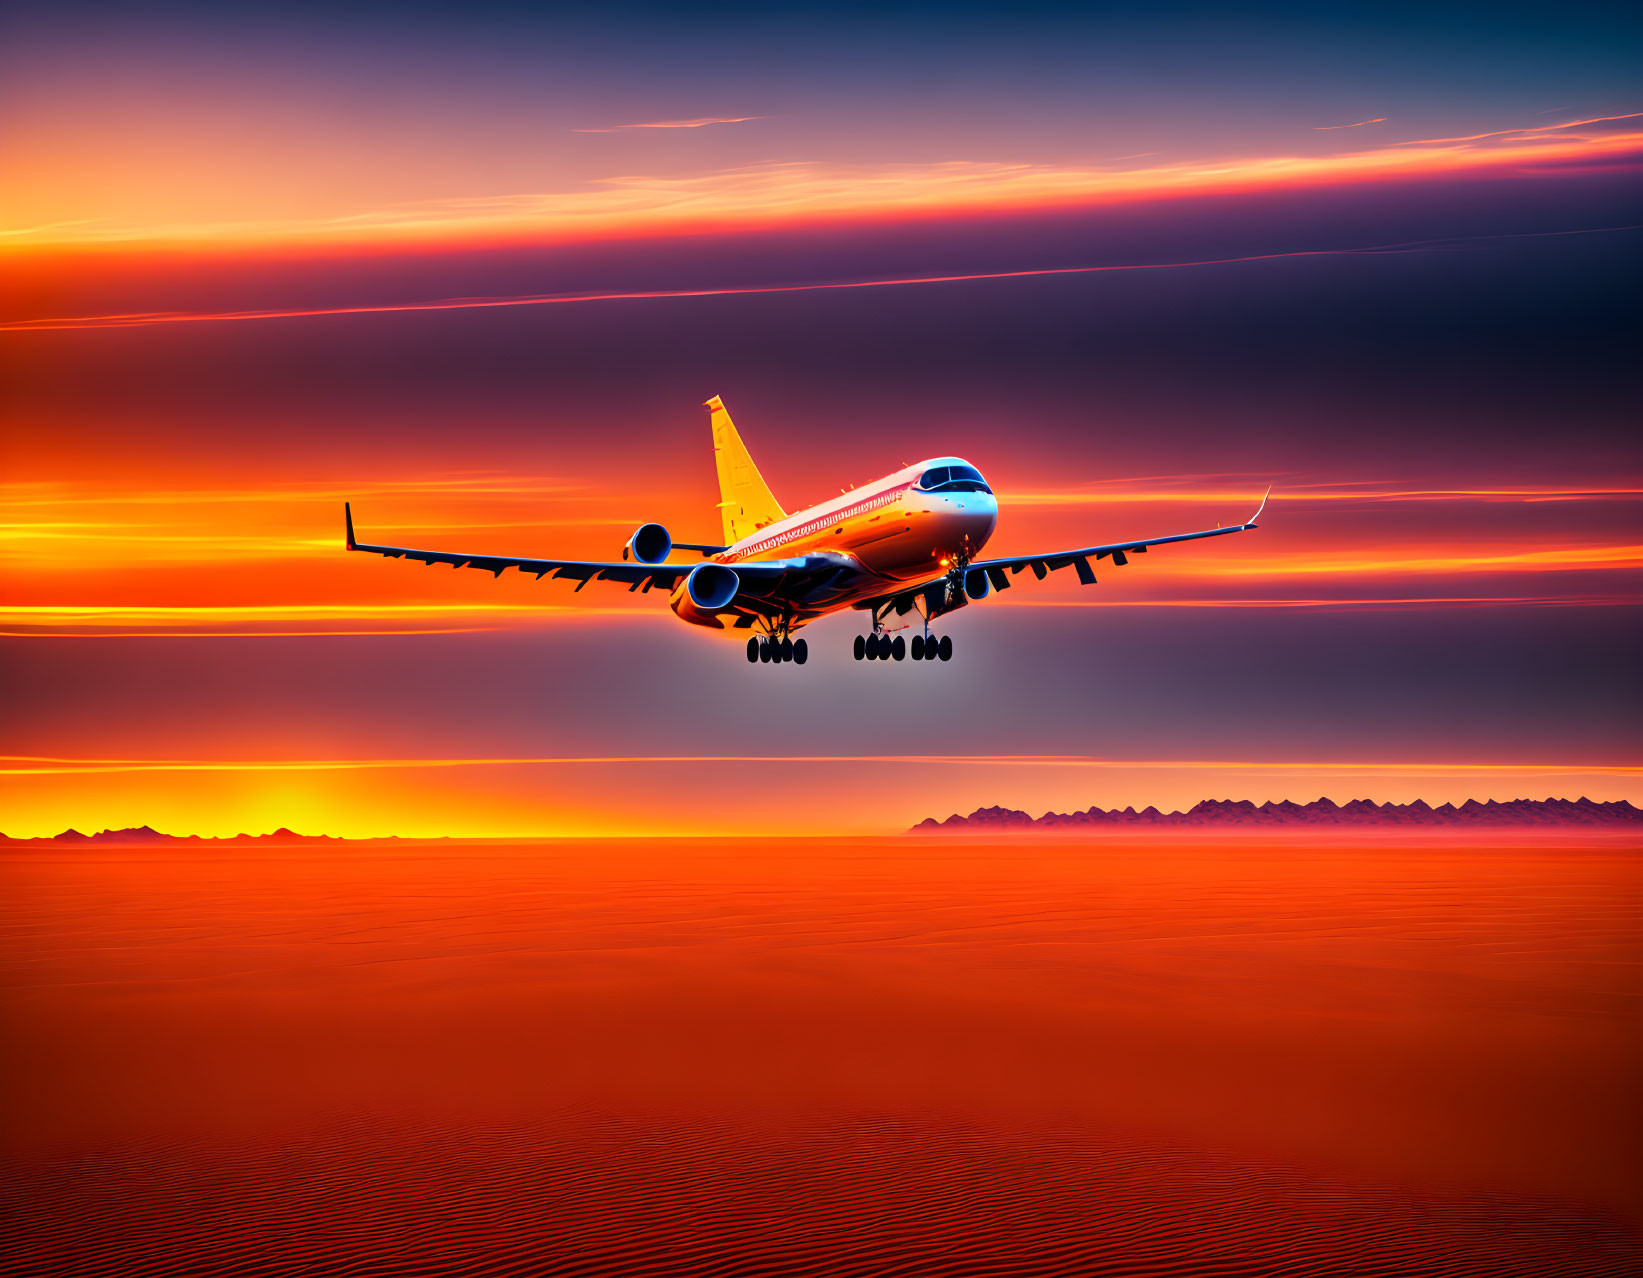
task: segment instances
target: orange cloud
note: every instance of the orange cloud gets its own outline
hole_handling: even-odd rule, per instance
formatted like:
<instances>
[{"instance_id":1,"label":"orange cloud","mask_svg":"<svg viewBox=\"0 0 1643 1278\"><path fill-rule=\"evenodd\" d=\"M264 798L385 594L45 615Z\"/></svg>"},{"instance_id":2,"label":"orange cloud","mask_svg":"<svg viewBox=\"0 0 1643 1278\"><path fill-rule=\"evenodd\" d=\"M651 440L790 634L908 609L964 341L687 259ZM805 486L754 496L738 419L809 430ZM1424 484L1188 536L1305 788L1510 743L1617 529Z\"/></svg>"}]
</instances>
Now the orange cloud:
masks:
<instances>
[{"instance_id":1,"label":"orange cloud","mask_svg":"<svg viewBox=\"0 0 1643 1278\"><path fill-rule=\"evenodd\" d=\"M577 133L608 133L640 129L694 129L712 125L731 124L756 121L766 118L762 116L750 117L709 117L696 119L624 124L600 128L585 128L571 130Z\"/></svg>"},{"instance_id":2,"label":"orange cloud","mask_svg":"<svg viewBox=\"0 0 1643 1278\"><path fill-rule=\"evenodd\" d=\"M1436 489L1379 488L1364 486L1321 487L1281 487L1272 498L1276 503L1327 503L1334 504L1432 502L1568 502L1626 500L1643 496L1641 488L1603 488L1584 486L1520 488ZM1164 491L1149 489L1126 490L1117 486L1135 481L1119 480L1072 490L1028 491L999 490L1000 500L1011 506L1070 506L1124 504L1200 504L1242 501L1249 490L1228 488Z\"/></svg>"},{"instance_id":3,"label":"orange cloud","mask_svg":"<svg viewBox=\"0 0 1643 1278\"><path fill-rule=\"evenodd\" d=\"M1379 117L1351 123L1331 126L1314 126L1314 131L1329 131L1362 127L1387 122L1388 117Z\"/></svg>"},{"instance_id":4,"label":"orange cloud","mask_svg":"<svg viewBox=\"0 0 1643 1278\"><path fill-rule=\"evenodd\" d=\"M1012 606L1055 608L1143 608L1329 610L1369 611L1428 608L1515 607L1635 607L1637 596L1626 594L1602 595L1412 596L1390 597L1238 598L1060 599L1011 599Z\"/></svg>"},{"instance_id":5,"label":"orange cloud","mask_svg":"<svg viewBox=\"0 0 1643 1278\"><path fill-rule=\"evenodd\" d=\"M393 637L489 633L506 629L584 621L647 621L661 614L631 606L593 606L550 602L531 604L456 602L400 605L352 604L326 605L213 606L26 605L0 608L0 638L72 639ZM1011 607L1043 608L1380 611L1427 608L1522 607L1623 607L1635 605L1636 595L1615 593L1558 595L1339 597L1263 597L1241 598L1187 597L1123 598L1108 594L1079 598L1046 598L1012 594L1004 603Z\"/></svg>"},{"instance_id":6,"label":"orange cloud","mask_svg":"<svg viewBox=\"0 0 1643 1278\"><path fill-rule=\"evenodd\" d=\"M601 492L568 476L432 472L351 484L294 477L232 487L209 475L194 489L176 487L172 476L145 476L0 484L1 638L310 637L453 634L575 624L671 624L654 602L597 587L581 596L510 572L497 579L440 566L386 563L341 553L340 498L369 492L368 527L393 544L595 559L613 559L630 529L651 518L681 530L700 526L709 498L676 491ZM1105 572L1102 590L1081 591L1067 574L1009 592L1005 604L1039 608L1374 609L1518 607L1611 607L1632 602L1643 548L1626 538L1625 515L1643 495L1637 487L1548 485L1443 487L1391 484L1312 485L1280 482L1261 536L1190 553L1162 549L1121 572ZM1244 480L1165 475L1112 480L1071 489L1037 488L1028 476L1000 485L1004 507L1017 512L1007 538L991 548L1003 555L1214 523L1247 515L1261 486ZM1420 536L1427 507L1466 513L1467 535ZM1373 526L1358 519L1303 526L1303 511L1375 511ZM1545 510L1528 540L1511 509L1530 503Z\"/></svg>"},{"instance_id":7,"label":"orange cloud","mask_svg":"<svg viewBox=\"0 0 1643 1278\"><path fill-rule=\"evenodd\" d=\"M1012 766L1211 771L1222 770L1253 770L1421 777L1496 772L1535 776L1602 775L1620 777L1643 776L1643 765L1588 765L1557 763L1448 763L1365 761L1132 760L1090 755L1048 754L885 754L877 755L586 755L223 760L215 759L135 759L0 755L0 775L48 775L66 773L142 772L336 771L534 766L684 764L866 764Z\"/></svg>"},{"instance_id":8,"label":"orange cloud","mask_svg":"<svg viewBox=\"0 0 1643 1278\"><path fill-rule=\"evenodd\" d=\"M0 243L0 253L101 244L180 249L238 249L336 245L383 249L416 244L554 242L833 222L1002 213L1312 186L1488 173L1516 175L1526 166L1599 161L1635 163L1643 156L1643 129L1588 129L1640 117L1628 115L1448 138L1420 139L1328 155L1264 155L1126 168L1084 165L953 161L907 165L847 165L789 162L686 175L618 175L570 189L452 198L335 215L197 223L188 216L200 200L201 175L153 175L176 195L175 219L135 223L112 208L99 217L59 220L55 225L16 229Z\"/></svg>"},{"instance_id":9,"label":"orange cloud","mask_svg":"<svg viewBox=\"0 0 1643 1278\"><path fill-rule=\"evenodd\" d=\"M668 300L918 286L1026 278L1184 269L1309 258L1414 253L1467 240L1610 233L1638 229L1628 226L1494 236L1460 237L1442 240L1329 249L1305 250L1159 263L1116 264L796 284L669 290L648 290L463 298L371 305L229 311L182 311L39 318L0 322L0 332L76 331L181 324L236 322L339 316L526 307L639 300Z\"/></svg>"},{"instance_id":10,"label":"orange cloud","mask_svg":"<svg viewBox=\"0 0 1643 1278\"><path fill-rule=\"evenodd\" d=\"M1625 114L1597 117L1556 124L1500 130L1467 135L1409 140L1395 144L1399 146L1419 146L1469 143L1497 138L1513 137L1527 139L1555 134L1568 130L1598 124L1643 119L1643 113Z\"/></svg>"},{"instance_id":11,"label":"orange cloud","mask_svg":"<svg viewBox=\"0 0 1643 1278\"><path fill-rule=\"evenodd\" d=\"M1419 543L1400 555L1392 546L1376 546L1355 554L1299 554L1216 562L1211 575L1227 577L1382 575L1390 577L1424 574L1471 574L1522 571L1539 572L1594 569L1643 569L1643 545L1596 545L1541 548L1503 553L1454 551L1436 555L1428 543ZM1163 576L1163 565L1154 565L1154 571Z\"/></svg>"}]
</instances>

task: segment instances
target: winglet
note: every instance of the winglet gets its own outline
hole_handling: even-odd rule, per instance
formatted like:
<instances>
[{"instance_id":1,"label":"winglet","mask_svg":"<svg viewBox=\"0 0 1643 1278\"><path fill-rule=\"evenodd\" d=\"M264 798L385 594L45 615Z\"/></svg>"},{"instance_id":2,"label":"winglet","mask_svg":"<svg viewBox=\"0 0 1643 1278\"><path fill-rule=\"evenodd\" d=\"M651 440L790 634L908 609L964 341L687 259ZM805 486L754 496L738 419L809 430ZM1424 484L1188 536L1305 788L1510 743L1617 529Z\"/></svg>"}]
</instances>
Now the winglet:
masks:
<instances>
[{"instance_id":1,"label":"winglet","mask_svg":"<svg viewBox=\"0 0 1643 1278\"><path fill-rule=\"evenodd\" d=\"M356 541L352 522L350 505L346 500L344 504L345 510L346 549L353 552L356 548Z\"/></svg>"},{"instance_id":2,"label":"winglet","mask_svg":"<svg viewBox=\"0 0 1643 1278\"><path fill-rule=\"evenodd\" d=\"M1264 508L1272 490L1270 484L1256 511L1245 525L1246 528L1252 528L1257 526L1257 521Z\"/></svg>"}]
</instances>

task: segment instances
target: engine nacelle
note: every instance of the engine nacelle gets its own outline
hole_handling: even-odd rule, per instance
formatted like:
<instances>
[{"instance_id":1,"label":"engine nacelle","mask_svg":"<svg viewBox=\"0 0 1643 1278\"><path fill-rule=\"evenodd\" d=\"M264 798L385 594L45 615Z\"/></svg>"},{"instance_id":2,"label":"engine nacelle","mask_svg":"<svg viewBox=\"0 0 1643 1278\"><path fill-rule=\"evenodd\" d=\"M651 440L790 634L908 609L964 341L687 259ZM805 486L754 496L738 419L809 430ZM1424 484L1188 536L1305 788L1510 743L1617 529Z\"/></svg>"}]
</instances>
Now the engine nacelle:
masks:
<instances>
[{"instance_id":1,"label":"engine nacelle","mask_svg":"<svg viewBox=\"0 0 1643 1278\"><path fill-rule=\"evenodd\" d=\"M631 559L643 564L652 565L663 563L671 553L672 543L669 533L661 524L648 523L639 527L623 548L623 560Z\"/></svg>"},{"instance_id":2,"label":"engine nacelle","mask_svg":"<svg viewBox=\"0 0 1643 1278\"><path fill-rule=\"evenodd\" d=\"M685 579L685 591L693 606L704 612L717 612L729 606L738 593L740 581L738 574L731 568L715 563L705 563L693 569Z\"/></svg>"},{"instance_id":3,"label":"engine nacelle","mask_svg":"<svg viewBox=\"0 0 1643 1278\"><path fill-rule=\"evenodd\" d=\"M740 579L734 570L721 564L709 562L694 568L674 590L669 604L681 619L694 624L715 628L724 628L719 614L731 604L739 591Z\"/></svg>"},{"instance_id":4,"label":"engine nacelle","mask_svg":"<svg viewBox=\"0 0 1643 1278\"><path fill-rule=\"evenodd\" d=\"M986 570L978 568L970 568L965 571L961 579L964 596L968 601L980 601L989 594L990 585Z\"/></svg>"}]
</instances>

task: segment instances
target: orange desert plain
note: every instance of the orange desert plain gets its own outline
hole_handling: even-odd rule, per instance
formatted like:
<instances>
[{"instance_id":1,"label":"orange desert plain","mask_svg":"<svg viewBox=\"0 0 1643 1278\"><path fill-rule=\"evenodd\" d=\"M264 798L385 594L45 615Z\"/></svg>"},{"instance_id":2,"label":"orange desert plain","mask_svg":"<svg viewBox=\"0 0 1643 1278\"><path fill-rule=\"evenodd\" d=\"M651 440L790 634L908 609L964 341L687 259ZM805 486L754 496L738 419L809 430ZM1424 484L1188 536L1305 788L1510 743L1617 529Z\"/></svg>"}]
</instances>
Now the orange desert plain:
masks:
<instances>
[{"instance_id":1,"label":"orange desert plain","mask_svg":"<svg viewBox=\"0 0 1643 1278\"><path fill-rule=\"evenodd\" d=\"M580 1274L1281 1273L1622 1274L1643 1266L1641 974L1643 863L1633 839L1553 834L1421 838L1399 837L1053 838L368 844L167 848L13 846L2 853L5 1129L1 1261L9 1274L326 1273Z\"/></svg>"}]
</instances>

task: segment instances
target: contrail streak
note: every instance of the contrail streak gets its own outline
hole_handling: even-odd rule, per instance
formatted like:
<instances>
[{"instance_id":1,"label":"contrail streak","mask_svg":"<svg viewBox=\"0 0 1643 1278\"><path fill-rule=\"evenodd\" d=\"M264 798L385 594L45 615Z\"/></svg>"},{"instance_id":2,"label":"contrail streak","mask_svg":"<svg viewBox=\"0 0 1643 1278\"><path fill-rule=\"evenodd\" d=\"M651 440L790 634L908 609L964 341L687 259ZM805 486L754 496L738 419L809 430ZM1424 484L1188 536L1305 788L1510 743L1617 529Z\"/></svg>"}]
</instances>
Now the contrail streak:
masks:
<instances>
[{"instance_id":1,"label":"contrail streak","mask_svg":"<svg viewBox=\"0 0 1643 1278\"><path fill-rule=\"evenodd\" d=\"M1345 248L1303 250L1157 263L1095 265L780 285L733 286L716 288L455 298L403 303L329 307L206 312L156 312L19 320L0 323L0 332L38 332L145 327L165 324L210 323L441 311L493 309L619 301L662 300L853 290L1013 279L1181 269L1297 259L1425 252L1469 242L1611 233L1641 229L1635 225L1570 230L1486 235Z\"/></svg>"}]
</instances>

